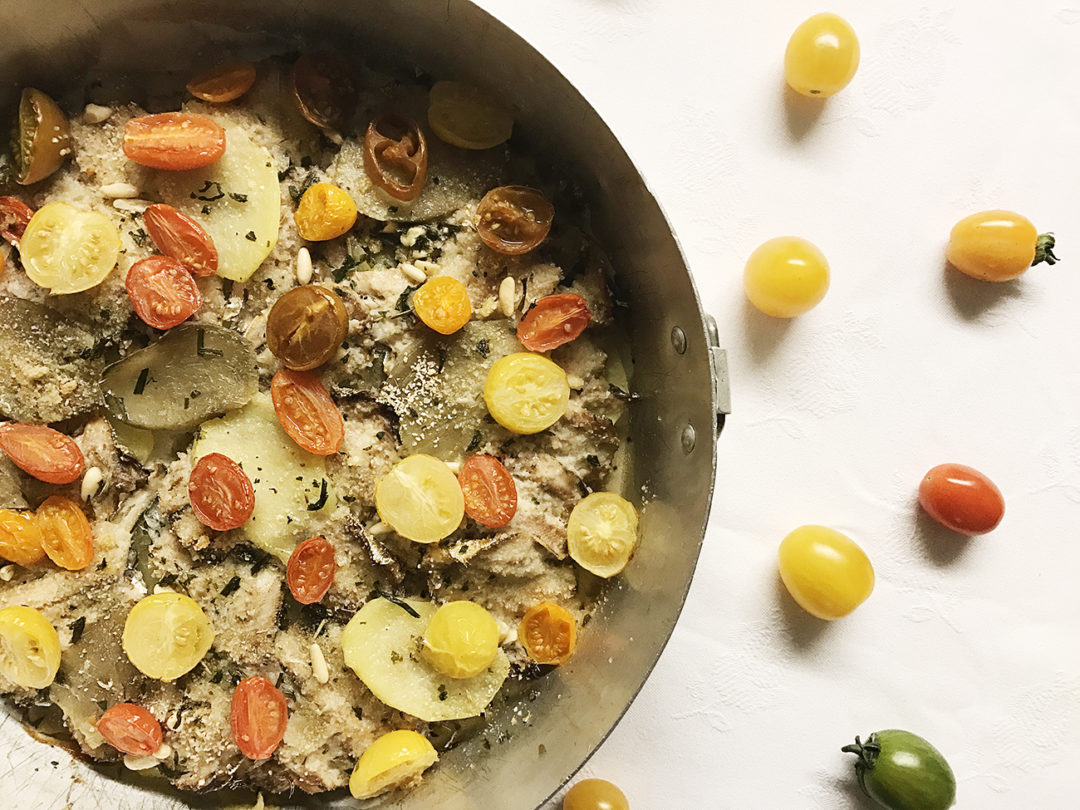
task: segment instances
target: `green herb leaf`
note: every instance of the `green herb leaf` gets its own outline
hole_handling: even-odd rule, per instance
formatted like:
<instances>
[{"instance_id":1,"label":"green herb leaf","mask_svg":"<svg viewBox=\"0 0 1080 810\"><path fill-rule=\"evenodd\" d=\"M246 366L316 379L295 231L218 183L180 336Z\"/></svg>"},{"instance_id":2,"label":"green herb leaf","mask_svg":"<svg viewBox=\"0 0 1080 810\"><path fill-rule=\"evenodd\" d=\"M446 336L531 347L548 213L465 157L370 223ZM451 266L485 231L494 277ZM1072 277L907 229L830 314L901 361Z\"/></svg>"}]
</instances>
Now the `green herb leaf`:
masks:
<instances>
[{"instance_id":1,"label":"green herb leaf","mask_svg":"<svg viewBox=\"0 0 1080 810\"><path fill-rule=\"evenodd\" d=\"M144 367L140 372L135 386L133 392L134 395L142 395L147 384L150 370L148 367Z\"/></svg>"}]
</instances>

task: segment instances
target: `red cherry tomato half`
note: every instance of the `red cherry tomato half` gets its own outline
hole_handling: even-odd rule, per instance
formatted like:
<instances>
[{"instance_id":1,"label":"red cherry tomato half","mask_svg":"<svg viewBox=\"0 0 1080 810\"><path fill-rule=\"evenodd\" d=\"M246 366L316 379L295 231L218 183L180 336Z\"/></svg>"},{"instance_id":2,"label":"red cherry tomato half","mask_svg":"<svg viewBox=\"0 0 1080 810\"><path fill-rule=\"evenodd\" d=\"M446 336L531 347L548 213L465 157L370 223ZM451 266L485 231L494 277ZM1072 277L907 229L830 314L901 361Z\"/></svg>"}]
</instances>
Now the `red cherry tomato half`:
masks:
<instances>
[{"instance_id":1,"label":"red cherry tomato half","mask_svg":"<svg viewBox=\"0 0 1080 810\"><path fill-rule=\"evenodd\" d=\"M476 454L465 461L458 478L464 496L465 512L470 518L489 528L498 528L507 524L516 513L517 503L516 485L512 476L498 459L486 454Z\"/></svg>"},{"instance_id":2,"label":"red cherry tomato half","mask_svg":"<svg viewBox=\"0 0 1080 810\"><path fill-rule=\"evenodd\" d=\"M271 382L271 397L276 414L284 430L301 448L317 455L329 455L337 451L344 437L344 426L341 414L321 380L313 372L282 369L277 372Z\"/></svg>"},{"instance_id":3,"label":"red cherry tomato half","mask_svg":"<svg viewBox=\"0 0 1080 810\"><path fill-rule=\"evenodd\" d=\"M269 759L284 737L288 719L288 709L285 695L263 676L256 676L241 681L237 686L232 699L230 717L231 729L234 741L245 756L254 760Z\"/></svg>"},{"instance_id":4,"label":"red cherry tomato half","mask_svg":"<svg viewBox=\"0 0 1080 810\"><path fill-rule=\"evenodd\" d=\"M129 120L125 126L122 147L124 154L133 161L150 168L166 170L186 170L204 167L217 161L224 153L226 146L226 134L224 129L210 118L202 115L174 112L141 116Z\"/></svg>"},{"instance_id":5,"label":"red cherry tomato half","mask_svg":"<svg viewBox=\"0 0 1080 810\"><path fill-rule=\"evenodd\" d=\"M312 604L320 601L332 585L336 570L335 552L332 544L323 538L317 536L300 543L291 554L287 566L287 583L291 593L297 602L304 604Z\"/></svg>"},{"instance_id":6,"label":"red cherry tomato half","mask_svg":"<svg viewBox=\"0 0 1080 810\"><path fill-rule=\"evenodd\" d=\"M583 298L577 294L567 293L543 297L536 304L520 321L517 331L518 340L529 350L535 352L544 352L552 350L577 338L590 322L591 315Z\"/></svg>"},{"instance_id":7,"label":"red cherry tomato half","mask_svg":"<svg viewBox=\"0 0 1080 810\"><path fill-rule=\"evenodd\" d=\"M199 459L189 477L189 499L196 517L205 525L216 531L227 531L243 525L251 516L256 502L253 487L248 477L237 463L221 453L211 453Z\"/></svg>"},{"instance_id":8,"label":"red cherry tomato half","mask_svg":"<svg viewBox=\"0 0 1080 810\"><path fill-rule=\"evenodd\" d=\"M1005 507L1004 499L998 487L982 473L965 465L950 463L936 466L926 474L919 487L919 502L929 515L945 527L958 533L972 536L986 533L994 529L1003 518Z\"/></svg>"},{"instance_id":9,"label":"red cherry tomato half","mask_svg":"<svg viewBox=\"0 0 1080 810\"><path fill-rule=\"evenodd\" d=\"M163 734L160 724L148 710L130 703L122 703L110 707L99 720L96 727L98 731L110 745L123 753L138 756L150 756L162 746Z\"/></svg>"},{"instance_id":10,"label":"red cherry tomato half","mask_svg":"<svg viewBox=\"0 0 1080 810\"><path fill-rule=\"evenodd\" d=\"M78 445L69 437L47 426L18 423L8 423L0 426L0 448L14 464L38 480L54 484L67 484L73 482L82 474L84 467L84 457Z\"/></svg>"},{"instance_id":11,"label":"red cherry tomato half","mask_svg":"<svg viewBox=\"0 0 1080 810\"><path fill-rule=\"evenodd\" d=\"M152 256L134 263L128 272L125 285L136 314L149 326L159 329L169 329L182 323L200 308L202 301L198 287L185 266L176 259L166 256Z\"/></svg>"},{"instance_id":12,"label":"red cherry tomato half","mask_svg":"<svg viewBox=\"0 0 1080 810\"><path fill-rule=\"evenodd\" d=\"M23 234L33 215L34 211L24 203L16 198L3 195L0 199L0 237L18 249Z\"/></svg>"},{"instance_id":13,"label":"red cherry tomato half","mask_svg":"<svg viewBox=\"0 0 1080 810\"><path fill-rule=\"evenodd\" d=\"M212 239L199 224L172 206L160 203L149 206L144 213L144 220L147 232L161 253L179 261L191 272L197 276L210 276L216 273L218 265L218 254Z\"/></svg>"}]
</instances>

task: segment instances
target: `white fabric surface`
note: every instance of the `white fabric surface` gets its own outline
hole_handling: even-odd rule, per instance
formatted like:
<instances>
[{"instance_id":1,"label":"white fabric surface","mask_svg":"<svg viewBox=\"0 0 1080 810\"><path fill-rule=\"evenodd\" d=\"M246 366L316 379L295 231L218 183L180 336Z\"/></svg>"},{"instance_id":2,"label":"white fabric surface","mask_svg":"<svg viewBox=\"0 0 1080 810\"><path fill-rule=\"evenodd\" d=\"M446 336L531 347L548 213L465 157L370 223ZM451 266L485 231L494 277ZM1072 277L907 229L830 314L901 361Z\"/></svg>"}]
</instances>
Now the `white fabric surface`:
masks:
<instances>
[{"instance_id":1,"label":"white fabric surface","mask_svg":"<svg viewBox=\"0 0 1080 810\"><path fill-rule=\"evenodd\" d=\"M635 809L708 808L800 810L866 808L841 745L877 729L899 727L924 735L946 754L957 775L959 809L1077 807L1072 770L1080 756L1080 589L1076 584L1080 506L1080 340L1075 326L1080 284L1080 201L1078 197L1080 6L1075 0L960 0L947 4L834 2L831 9L851 21L862 43L862 64L852 85L825 104L798 103L783 91L782 54L793 27L823 6L817 0L711 3L682 0L479 0L559 66L614 129L667 212L730 357L735 411L721 440L717 493L700 567L679 625L655 672L626 717L583 772L620 783ZM811 619L786 596L776 574L776 548L788 530L818 522L848 533L869 553L877 572L876 592L852 616L831 625ZM950 226L969 213L998 206L1019 211L1058 235L1062 262L1005 285L979 284L943 267ZM816 310L790 323L767 319L745 304L740 278L745 257L762 241L784 233L805 236L822 248L832 266L832 289ZM963 542L918 515L914 493L925 470L944 461L964 462L987 473L1006 494L1006 518L991 535Z\"/></svg>"}]
</instances>

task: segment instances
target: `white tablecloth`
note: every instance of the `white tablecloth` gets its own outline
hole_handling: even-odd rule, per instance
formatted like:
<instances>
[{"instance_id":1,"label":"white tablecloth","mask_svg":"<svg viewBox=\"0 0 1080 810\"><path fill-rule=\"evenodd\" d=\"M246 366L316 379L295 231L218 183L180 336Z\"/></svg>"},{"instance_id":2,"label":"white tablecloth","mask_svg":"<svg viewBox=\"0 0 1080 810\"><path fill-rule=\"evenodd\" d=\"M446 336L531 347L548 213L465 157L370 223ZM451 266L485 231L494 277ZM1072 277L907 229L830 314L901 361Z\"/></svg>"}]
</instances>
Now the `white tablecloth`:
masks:
<instances>
[{"instance_id":1,"label":"white tablecloth","mask_svg":"<svg viewBox=\"0 0 1080 810\"><path fill-rule=\"evenodd\" d=\"M629 151L667 212L730 357L735 412L721 441L717 493L700 567L679 626L651 679L621 724L584 770L620 783L635 810L705 808L785 810L866 808L841 745L877 729L899 727L924 735L946 754L957 775L960 809L1077 807L1072 769L1080 758L1080 586L1080 407L1080 228L1077 155L1080 150L1080 4L1075 0L960 0L948 4L836 2L830 8L851 21L862 43L862 64L852 85L824 104L799 103L784 92L781 58L793 27L823 6L809 0L710 3L685 0L480 0L554 62L596 107ZM818 522L848 533L869 553L877 572L876 592L852 616L830 625L808 617L785 595L776 575L776 548L788 530ZM999 206L1023 212L1042 230L1057 230L1062 261L1004 285L981 284L944 268L944 247L953 222L972 212ZM820 307L791 323L767 319L745 305L740 278L745 257L762 241L784 233L805 236L822 248L832 266L832 287ZM1006 518L994 533L965 542L919 516L914 495L924 471L945 460L966 463L987 473L1006 494Z\"/></svg>"}]
</instances>

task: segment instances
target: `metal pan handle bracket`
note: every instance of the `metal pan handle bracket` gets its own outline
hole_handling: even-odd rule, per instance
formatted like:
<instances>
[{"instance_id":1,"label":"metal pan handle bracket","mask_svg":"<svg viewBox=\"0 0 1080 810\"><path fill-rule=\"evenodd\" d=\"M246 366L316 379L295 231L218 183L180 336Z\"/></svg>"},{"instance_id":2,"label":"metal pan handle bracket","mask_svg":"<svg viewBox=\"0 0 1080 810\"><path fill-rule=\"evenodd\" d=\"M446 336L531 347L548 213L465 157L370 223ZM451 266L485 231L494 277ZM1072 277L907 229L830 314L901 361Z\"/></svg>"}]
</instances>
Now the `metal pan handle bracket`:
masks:
<instances>
[{"instance_id":1,"label":"metal pan handle bracket","mask_svg":"<svg viewBox=\"0 0 1080 810\"><path fill-rule=\"evenodd\" d=\"M718 329L715 319L710 315L705 315L705 320L711 364L711 369L714 391L714 400L716 404L717 438L721 434L725 424L726 418L731 412L731 399L728 363L726 350L720 347Z\"/></svg>"}]
</instances>

